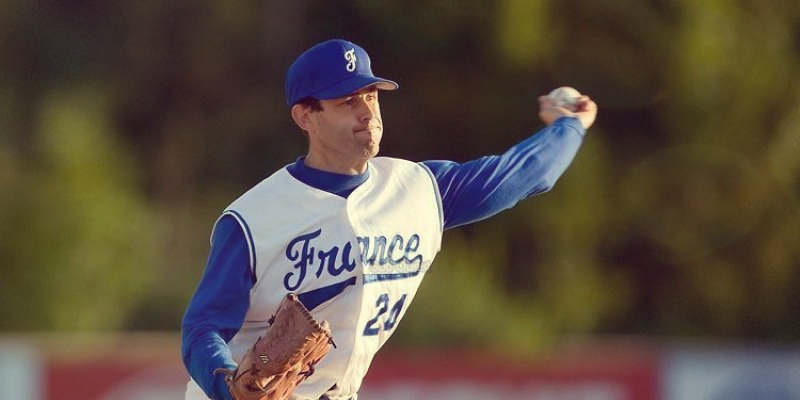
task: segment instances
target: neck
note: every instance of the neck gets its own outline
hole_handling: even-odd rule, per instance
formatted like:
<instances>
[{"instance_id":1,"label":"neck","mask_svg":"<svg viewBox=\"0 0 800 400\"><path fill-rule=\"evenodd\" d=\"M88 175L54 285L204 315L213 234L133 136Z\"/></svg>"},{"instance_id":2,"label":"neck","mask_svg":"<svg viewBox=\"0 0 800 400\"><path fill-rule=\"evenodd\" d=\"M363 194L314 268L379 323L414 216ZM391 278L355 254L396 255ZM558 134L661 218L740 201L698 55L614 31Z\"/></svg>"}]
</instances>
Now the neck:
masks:
<instances>
[{"instance_id":1,"label":"neck","mask_svg":"<svg viewBox=\"0 0 800 400\"><path fill-rule=\"evenodd\" d=\"M320 170L345 175L359 175L365 173L367 170L367 160L348 163L333 159L325 159L310 153L304 158L304 164L309 167Z\"/></svg>"}]
</instances>

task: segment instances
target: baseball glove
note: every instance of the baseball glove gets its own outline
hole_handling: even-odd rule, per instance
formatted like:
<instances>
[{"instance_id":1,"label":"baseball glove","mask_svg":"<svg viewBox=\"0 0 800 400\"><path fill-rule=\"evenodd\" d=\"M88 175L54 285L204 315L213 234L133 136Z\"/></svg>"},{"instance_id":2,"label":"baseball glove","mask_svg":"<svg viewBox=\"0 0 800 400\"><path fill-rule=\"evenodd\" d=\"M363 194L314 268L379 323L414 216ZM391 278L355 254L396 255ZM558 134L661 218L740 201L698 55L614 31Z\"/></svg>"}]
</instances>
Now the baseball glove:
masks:
<instances>
[{"instance_id":1,"label":"baseball glove","mask_svg":"<svg viewBox=\"0 0 800 400\"><path fill-rule=\"evenodd\" d=\"M331 336L327 321L317 322L294 293L289 293L281 302L275 314L270 320L270 325L265 335L259 338L253 346L244 356L236 370L218 369L214 373L223 373L231 395L236 400L272 400L287 399L294 389L314 372L314 367L329 351L329 345L335 345Z\"/></svg>"}]
</instances>

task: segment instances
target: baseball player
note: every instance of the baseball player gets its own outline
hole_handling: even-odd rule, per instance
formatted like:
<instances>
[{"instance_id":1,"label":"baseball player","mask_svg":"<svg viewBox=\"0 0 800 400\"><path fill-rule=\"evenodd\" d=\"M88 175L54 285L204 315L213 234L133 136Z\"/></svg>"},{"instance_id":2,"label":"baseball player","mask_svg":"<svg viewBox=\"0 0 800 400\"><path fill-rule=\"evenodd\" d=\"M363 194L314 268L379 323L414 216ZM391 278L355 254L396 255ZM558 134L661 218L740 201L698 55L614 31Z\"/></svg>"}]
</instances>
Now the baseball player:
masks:
<instances>
[{"instance_id":1,"label":"baseball player","mask_svg":"<svg viewBox=\"0 0 800 400\"><path fill-rule=\"evenodd\" d=\"M236 368L243 355L264 333L277 306L288 293L295 293L315 319L328 321L335 345L293 393L292 399L355 399L374 355L396 330L440 247L443 230L479 221L515 205L520 200L550 190L572 161L596 115L597 105L587 96L582 96L572 110L560 106L547 96L539 97L539 118L548 126L502 153L462 163L441 160L417 162L377 156L383 132L379 93L397 89L399 84L373 75L368 54L354 43L336 38L313 46L298 57L289 68L286 77L286 98L294 122L308 135L308 153L270 175L230 204L222 213L212 229L210 253L204 273L183 317L182 328L182 357L191 378L185 399L231 399L224 376L214 371Z\"/></svg>"}]
</instances>

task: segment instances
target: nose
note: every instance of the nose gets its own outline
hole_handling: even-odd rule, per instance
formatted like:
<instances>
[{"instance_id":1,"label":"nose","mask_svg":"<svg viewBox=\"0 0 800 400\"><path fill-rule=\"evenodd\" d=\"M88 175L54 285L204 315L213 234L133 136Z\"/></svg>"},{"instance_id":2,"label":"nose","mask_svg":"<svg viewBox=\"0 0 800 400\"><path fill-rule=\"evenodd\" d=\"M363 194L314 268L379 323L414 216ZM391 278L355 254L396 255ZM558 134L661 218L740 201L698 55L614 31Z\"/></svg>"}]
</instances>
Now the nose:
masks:
<instances>
[{"instance_id":1,"label":"nose","mask_svg":"<svg viewBox=\"0 0 800 400\"><path fill-rule=\"evenodd\" d=\"M375 117L376 113L376 104L368 102L363 96L358 96L358 117L360 121L365 122L369 122Z\"/></svg>"}]
</instances>

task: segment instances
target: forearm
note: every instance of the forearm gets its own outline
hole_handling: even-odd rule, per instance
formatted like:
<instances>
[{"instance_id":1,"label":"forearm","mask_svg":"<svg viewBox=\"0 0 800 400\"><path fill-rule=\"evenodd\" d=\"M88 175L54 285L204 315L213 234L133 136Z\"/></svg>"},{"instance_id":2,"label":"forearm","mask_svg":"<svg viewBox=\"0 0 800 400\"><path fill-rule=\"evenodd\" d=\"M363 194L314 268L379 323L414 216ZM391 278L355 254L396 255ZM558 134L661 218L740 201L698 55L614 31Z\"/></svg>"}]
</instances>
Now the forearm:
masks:
<instances>
[{"instance_id":1,"label":"forearm","mask_svg":"<svg viewBox=\"0 0 800 400\"><path fill-rule=\"evenodd\" d=\"M184 365L192 378L211 399L220 399L227 400L231 398L222 374L215 374L214 371L219 368L234 370L237 366L233 359L225 341L217 331L204 327L184 327L182 342L182 352Z\"/></svg>"},{"instance_id":2,"label":"forearm","mask_svg":"<svg viewBox=\"0 0 800 400\"><path fill-rule=\"evenodd\" d=\"M502 181L501 185L511 192L516 201L551 190L573 161L582 143L585 131L576 118L562 118L557 122L508 150L500 157L508 160L500 164L506 164L509 168L505 171L508 175L509 179Z\"/></svg>"}]
</instances>

